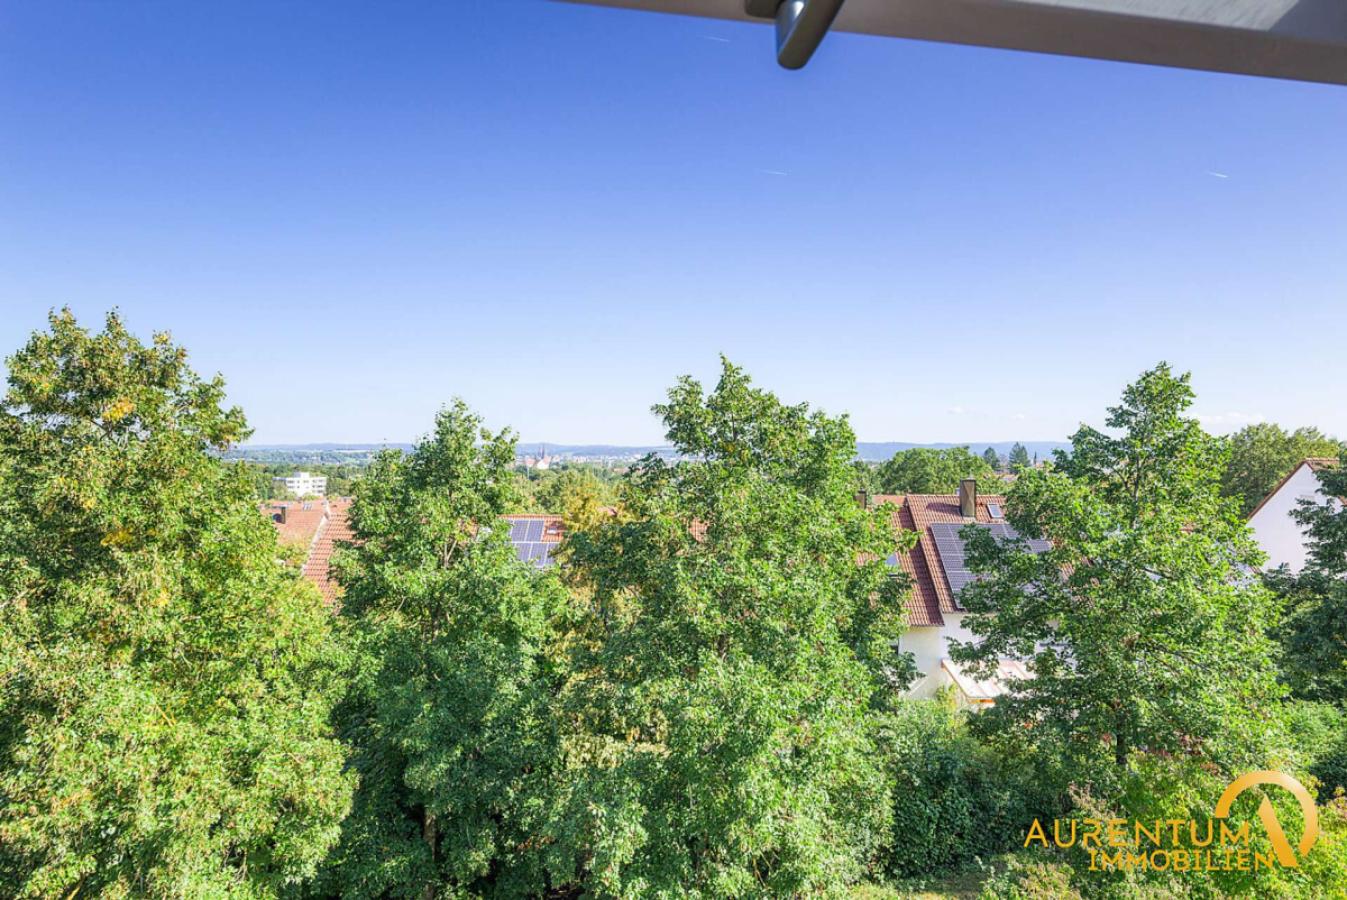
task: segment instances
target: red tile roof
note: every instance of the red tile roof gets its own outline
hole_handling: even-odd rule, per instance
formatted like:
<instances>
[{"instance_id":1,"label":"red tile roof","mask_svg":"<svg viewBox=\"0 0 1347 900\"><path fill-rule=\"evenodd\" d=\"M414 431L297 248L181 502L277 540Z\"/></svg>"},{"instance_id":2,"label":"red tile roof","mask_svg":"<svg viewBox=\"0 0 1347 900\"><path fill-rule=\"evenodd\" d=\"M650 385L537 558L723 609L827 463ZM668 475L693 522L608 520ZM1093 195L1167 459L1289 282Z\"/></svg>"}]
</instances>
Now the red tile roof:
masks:
<instances>
[{"instance_id":1,"label":"red tile roof","mask_svg":"<svg viewBox=\"0 0 1347 900\"><path fill-rule=\"evenodd\" d=\"M959 524L964 522L957 495L908 495L876 495L870 498L873 506L888 503L896 507L891 520L896 531L916 531L919 535L918 543L909 552L897 554L899 566L912 579L912 590L907 602L908 622L910 626L943 626L945 614L959 611L945 574L930 526L939 523ZM975 521L984 525L1005 521L992 517L987 507L989 503L1004 506L1004 497L997 495L977 497Z\"/></svg>"},{"instance_id":2,"label":"red tile roof","mask_svg":"<svg viewBox=\"0 0 1347 900\"><path fill-rule=\"evenodd\" d=\"M301 546L307 550L302 568L302 576L318 588L325 602L335 609L340 597L340 588L330 574L329 567L332 556L339 542L354 539L349 522L350 497L335 497L305 501L269 501L263 505L263 512L271 518L277 530L279 540L284 544Z\"/></svg>"},{"instance_id":3,"label":"red tile roof","mask_svg":"<svg viewBox=\"0 0 1347 900\"><path fill-rule=\"evenodd\" d=\"M285 545L306 547L311 544L326 515L324 500L295 500L287 501L275 500L263 504L263 512L271 518L276 527L279 540Z\"/></svg>"},{"instance_id":4,"label":"red tile roof","mask_svg":"<svg viewBox=\"0 0 1347 900\"><path fill-rule=\"evenodd\" d=\"M508 514L500 518L511 523L540 520L545 523L541 542L550 543L557 543L561 541L564 535L564 521L562 516L549 514Z\"/></svg>"},{"instance_id":5,"label":"red tile roof","mask_svg":"<svg viewBox=\"0 0 1347 900\"><path fill-rule=\"evenodd\" d=\"M888 503L896 507L891 517L895 531L917 531L920 539L910 552L897 554L898 565L912 579L912 590L906 602L909 626L943 626L945 614L959 611L945 575L930 527L938 523L963 523L957 495L910 495L876 495L871 498L872 506ZM287 524L276 523L281 537L310 534L310 550L303 568L303 577L316 585L327 603L335 608L340 602L340 587L332 577L329 568L333 554L339 544L353 540L349 519L350 497L310 502L311 510L287 511ZM563 518L553 515L513 514L503 518L512 521L536 519L547 523L543 535L543 542L559 542L564 535ZM986 524L1005 520L993 518L987 508L988 503L1004 505L1003 496L978 496L975 521ZM266 504L267 511L283 506L302 506L300 500ZM693 524L694 536L705 530L704 522Z\"/></svg>"},{"instance_id":6,"label":"red tile roof","mask_svg":"<svg viewBox=\"0 0 1347 900\"><path fill-rule=\"evenodd\" d=\"M308 558L303 567L303 577L317 586L325 602L334 609L339 605L341 590L329 569L331 558L341 542L349 542L354 538L349 519L350 498L336 497L328 501L328 517L317 535Z\"/></svg>"}]
</instances>

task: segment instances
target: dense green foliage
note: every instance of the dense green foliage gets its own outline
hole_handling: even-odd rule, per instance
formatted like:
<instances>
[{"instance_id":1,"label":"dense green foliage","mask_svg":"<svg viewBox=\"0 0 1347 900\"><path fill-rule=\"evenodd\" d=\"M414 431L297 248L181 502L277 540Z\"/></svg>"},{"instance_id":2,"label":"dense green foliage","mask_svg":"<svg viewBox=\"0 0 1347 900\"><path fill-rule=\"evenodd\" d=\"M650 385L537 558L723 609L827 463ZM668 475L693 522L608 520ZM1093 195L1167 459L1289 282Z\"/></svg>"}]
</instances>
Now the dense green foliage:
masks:
<instances>
[{"instance_id":1,"label":"dense green foliage","mask_svg":"<svg viewBox=\"0 0 1347 900\"><path fill-rule=\"evenodd\" d=\"M614 469L585 463L565 463L546 470L515 468L515 478L519 495L511 511L562 515L583 502L609 507L616 504L620 473Z\"/></svg>"},{"instance_id":2,"label":"dense green foliage","mask_svg":"<svg viewBox=\"0 0 1347 900\"><path fill-rule=\"evenodd\" d=\"M1324 747L1316 762L1316 774L1328 785L1347 785L1347 688L1347 513L1339 499L1347 495L1347 452L1336 469L1321 470L1319 478L1323 498L1302 501L1294 516L1306 531L1309 551L1306 566L1297 574L1283 568L1267 574L1266 583L1284 598L1286 613L1273 632L1281 643L1284 679L1297 696L1329 703L1323 707Z\"/></svg>"},{"instance_id":3,"label":"dense green foliage","mask_svg":"<svg viewBox=\"0 0 1347 900\"><path fill-rule=\"evenodd\" d=\"M1347 780L1347 516L1336 503L1304 503L1298 515L1313 544L1305 571L1252 574L1258 562L1225 464L1240 442L1212 439L1189 416L1190 383L1161 364L1125 390L1104 431L1083 427L1054 465L1036 469L1019 446L1006 510L1019 534L1052 542L1045 553L968 528L969 564L983 576L960 594L978 642L953 651L976 674L1016 657L1034 673L977 716L899 696L914 672L895 650L907 582L883 561L915 536L893 533L889 511L856 503L856 491L952 493L965 476L1001 492L990 454L913 449L877 467L858 462L847 419L781 402L727 362L713 391L681 378L657 408L677 457L649 457L622 473L580 465L519 472L511 432L489 433L461 401L443 410L420 445L377 455L354 485L353 541L333 563L345 591L338 616L325 609L257 509L257 467L223 461L247 428L240 411L224 408L222 382L200 380L165 335L144 346L113 317L94 335L62 312L9 361L9 390L0 403L0 897L730 898L846 895L857 883L998 863L985 897L1321 897L1347 883L1347 802L1329 799ZM1297 869L1213 873L1096 872L1077 850L1022 849L1028 821L1059 816L1143 819L1206 816L1233 773L1280 768L1318 787L1323 838ZM541 572L519 562L499 517L526 509L563 514L570 531L557 568ZM1253 823L1254 847L1267 851L1252 792L1237 804L1231 821ZM1320 474L1325 495L1347 495L1347 466ZM1266 792L1292 833L1300 814L1284 793Z\"/></svg>"},{"instance_id":4,"label":"dense green foliage","mask_svg":"<svg viewBox=\"0 0 1347 900\"><path fill-rule=\"evenodd\" d=\"M983 458L990 468L997 471L1002 469L1004 464L1002 459L995 449L989 446L984 451Z\"/></svg>"},{"instance_id":5,"label":"dense green foliage","mask_svg":"<svg viewBox=\"0 0 1347 900\"><path fill-rule=\"evenodd\" d=\"M960 481L967 478L977 479L979 490L985 493L999 493L1005 488L994 469L983 457L972 453L967 446L946 449L914 448L898 452L890 459L880 465L877 475L879 491L886 494L918 493L923 494L949 494L957 491Z\"/></svg>"},{"instance_id":6,"label":"dense green foliage","mask_svg":"<svg viewBox=\"0 0 1347 900\"><path fill-rule=\"evenodd\" d=\"M889 726L884 747L894 786L894 838L885 856L885 867L896 876L907 877L961 865L1016 847L1034 816L1055 809L1054 798L1039 791L1028 754L1007 745L995 749L976 740L967 730L964 717L940 702L912 701L899 704Z\"/></svg>"},{"instance_id":7,"label":"dense green foliage","mask_svg":"<svg viewBox=\"0 0 1347 900\"><path fill-rule=\"evenodd\" d=\"M1224 447L1184 414L1194 399L1187 375L1175 376L1163 363L1129 386L1106 420L1111 434L1084 425L1073 437L1071 453L1060 454L1055 468L1024 470L1008 494L1008 520L1022 537L1049 539L1052 548L1036 556L1021 540L997 542L986 529L967 528L970 568L987 576L962 591L968 626L981 640L955 647L952 656L990 675L1000 658L1022 659L1034 678L1018 681L978 723L985 730L1017 729L1032 722L1038 737L1093 778L1111 779L1123 773L1137 751L1179 753L1210 759L1227 773L1257 758L1267 716L1278 695L1268 631L1277 613L1273 595L1245 573L1262 559L1234 503L1220 495L1218 480ZM1087 769L1106 752L1119 773Z\"/></svg>"},{"instance_id":8,"label":"dense green foliage","mask_svg":"<svg viewBox=\"0 0 1347 900\"><path fill-rule=\"evenodd\" d=\"M1243 514L1248 515L1295 466L1308 457L1337 457L1344 449L1343 443L1320 432L1317 428L1303 427L1290 432L1273 423L1260 423L1248 426L1226 438L1231 453L1222 475L1222 491L1225 496L1237 498Z\"/></svg>"},{"instance_id":9,"label":"dense green foliage","mask_svg":"<svg viewBox=\"0 0 1347 900\"><path fill-rule=\"evenodd\" d=\"M344 752L326 722L335 689L330 617L315 592L277 565L274 530L257 511L247 473L211 455L247 434L240 411L222 408L223 382L199 380L188 368L185 353L160 334L149 347L129 335L114 314L100 334L89 334L65 311L9 360L9 389L0 406L0 884L6 897L268 897L311 875L334 842L350 801L351 779L342 772Z\"/></svg>"},{"instance_id":10,"label":"dense green foliage","mask_svg":"<svg viewBox=\"0 0 1347 900\"><path fill-rule=\"evenodd\" d=\"M1012 447L1008 456L1007 465L1011 472L1018 473L1023 470L1030 467L1033 463L1027 450L1024 445L1017 442Z\"/></svg>"},{"instance_id":11,"label":"dense green foliage","mask_svg":"<svg viewBox=\"0 0 1347 900\"><path fill-rule=\"evenodd\" d=\"M351 743L361 784L339 846L321 883L326 891L348 897L497 895L536 896L546 888L538 836L557 774L558 738L550 702L560 683L547 654L554 640L553 625L565 606L565 592L554 576L540 576L517 561L505 529L492 526L513 504L514 437L507 433L491 435L460 401L439 414L433 434L406 456L394 450L379 456L359 484L350 516L357 542L337 563L344 594L342 616L350 621L356 660L349 697L337 714L343 736Z\"/></svg>"},{"instance_id":12,"label":"dense green foliage","mask_svg":"<svg viewBox=\"0 0 1347 900\"><path fill-rule=\"evenodd\" d=\"M583 729L569 744L576 779L558 838L577 874L601 897L777 897L835 888L861 876L887 839L891 801L875 731L901 672L889 643L901 629L900 585L881 562L895 543L884 512L862 510L852 497L854 437L845 420L781 403L726 362L719 384L708 396L692 379L682 378L657 410L683 459L672 464L651 456L633 469L626 487L626 518L574 539L572 561L593 589L595 646L581 660L567 700Z\"/></svg>"}]
</instances>

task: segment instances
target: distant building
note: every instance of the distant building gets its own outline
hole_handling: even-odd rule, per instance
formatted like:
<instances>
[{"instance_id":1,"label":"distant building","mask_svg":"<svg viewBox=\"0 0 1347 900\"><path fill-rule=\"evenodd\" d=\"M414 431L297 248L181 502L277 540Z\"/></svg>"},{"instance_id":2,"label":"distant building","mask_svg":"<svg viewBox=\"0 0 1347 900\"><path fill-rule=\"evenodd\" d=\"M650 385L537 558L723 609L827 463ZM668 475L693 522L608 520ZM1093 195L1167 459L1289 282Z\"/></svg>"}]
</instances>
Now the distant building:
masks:
<instances>
[{"instance_id":1,"label":"distant building","mask_svg":"<svg viewBox=\"0 0 1347 900\"><path fill-rule=\"evenodd\" d=\"M280 496L304 497L320 497L325 496L327 488L327 480L326 476L312 474L308 472L298 471L289 476L280 476L273 478L273 491Z\"/></svg>"},{"instance_id":2,"label":"distant building","mask_svg":"<svg viewBox=\"0 0 1347 900\"><path fill-rule=\"evenodd\" d=\"M1304 460L1275 487L1254 510L1249 518L1249 524L1260 547L1269 556L1264 568L1270 570L1286 564L1292 573L1300 571L1307 563L1308 551L1304 529L1292 516L1303 499L1317 503L1341 502L1339 498L1326 498L1321 491L1317 473L1338 466L1338 460L1330 458L1310 458Z\"/></svg>"}]
</instances>

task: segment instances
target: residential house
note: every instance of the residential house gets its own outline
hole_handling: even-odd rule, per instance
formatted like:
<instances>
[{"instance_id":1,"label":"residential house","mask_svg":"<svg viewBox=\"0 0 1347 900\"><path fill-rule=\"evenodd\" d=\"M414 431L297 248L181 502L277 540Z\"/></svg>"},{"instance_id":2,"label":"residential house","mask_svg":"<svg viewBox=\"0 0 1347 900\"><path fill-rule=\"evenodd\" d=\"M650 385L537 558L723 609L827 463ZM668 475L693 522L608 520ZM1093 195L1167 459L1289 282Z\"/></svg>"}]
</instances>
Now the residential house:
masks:
<instances>
[{"instance_id":1,"label":"residential house","mask_svg":"<svg viewBox=\"0 0 1347 900\"><path fill-rule=\"evenodd\" d=\"M1301 501L1340 503L1340 498L1327 498L1321 493L1318 472L1338 465L1338 460L1330 458L1308 458L1299 463L1261 502L1249 516L1249 524L1259 545L1269 558L1264 567L1271 570L1285 564L1292 572L1299 572L1307 563L1308 551L1305 531L1292 515L1299 507Z\"/></svg>"},{"instance_id":2,"label":"residential house","mask_svg":"<svg viewBox=\"0 0 1347 900\"><path fill-rule=\"evenodd\" d=\"M323 499L276 501L269 501L263 505L263 512L269 516L275 525L281 544L298 549L302 559L302 576L317 587L328 605L335 608L339 602L341 590L329 570L331 558L339 542L353 539L349 521L350 497L336 497Z\"/></svg>"},{"instance_id":3,"label":"residential house","mask_svg":"<svg viewBox=\"0 0 1347 900\"><path fill-rule=\"evenodd\" d=\"M912 653L920 676L908 691L910 696L929 699L942 688L950 688L960 706L975 707L990 704L1004 689L1005 679L1030 677L1020 661L1004 660L995 679L978 679L949 657L950 641L974 641L974 635L964 626L966 611L958 602L958 591L972 579L965 562L961 529L970 524L980 525L1008 538L1015 534L1006 523L1004 497L997 495L979 496L973 479L965 480L956 495L872 495L866 501L872 505L888 503L896 507L891 519L895 530L916 532L919 539L911 551L890 555L888 563L907 574L913 585L907 602L908 630L899 640L898 650ZM1030 544L1036 550L1046 549L1047 543L1036 540Z\"/></svg>"}]
</instances>

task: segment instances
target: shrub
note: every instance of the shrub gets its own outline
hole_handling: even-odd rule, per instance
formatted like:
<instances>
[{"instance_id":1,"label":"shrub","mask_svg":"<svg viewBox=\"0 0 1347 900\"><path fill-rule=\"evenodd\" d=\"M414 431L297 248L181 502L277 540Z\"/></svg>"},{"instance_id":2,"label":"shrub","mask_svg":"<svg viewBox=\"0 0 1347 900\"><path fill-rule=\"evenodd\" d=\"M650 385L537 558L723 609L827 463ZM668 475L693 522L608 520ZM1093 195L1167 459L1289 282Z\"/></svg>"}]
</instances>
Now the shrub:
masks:
<instances>
[{"instance_id":1,"label":"shrub","mask_svg":"<svg viewBox=\"0 0 1347 900\"><path fill-rule=\"evenodd\" d=\"M1347 789L1347 715L1342 708L1329 703L1299 702L1287 705L1286 726L1302 765L1318 780L1320 798L1330 797L1340 789Z\"/></svg>"},{"instance_id":2,"label":"shrub","mask_svg":"<svg viewBox=\"0 0 1347 900\"><path fill-rule=\"evenodd\" d=\"M967 733L963 715L933 701L908 701L897 706L887 738L889 771L894 785L893 836L885 862L890 873L901 878L962 864L1003 851L1018 843L1032 818L1053 807L1013 749L984 746Z\"/></svg>"},{"instance_id":3,"label":"shrub","mask_svg":"<svg viewBox=\"0 0 1347 900\"><path fill-rule=\"evenodd\" d=\"M981 900L1066 900L1081 897L1081 893L1072 886L1074 875L1072 868L1064 862L1054 860L1049 853L1025 853L1007 857L1005 870L995 875L984 883L980 896Z\"/></svg>"}]
</instances>

